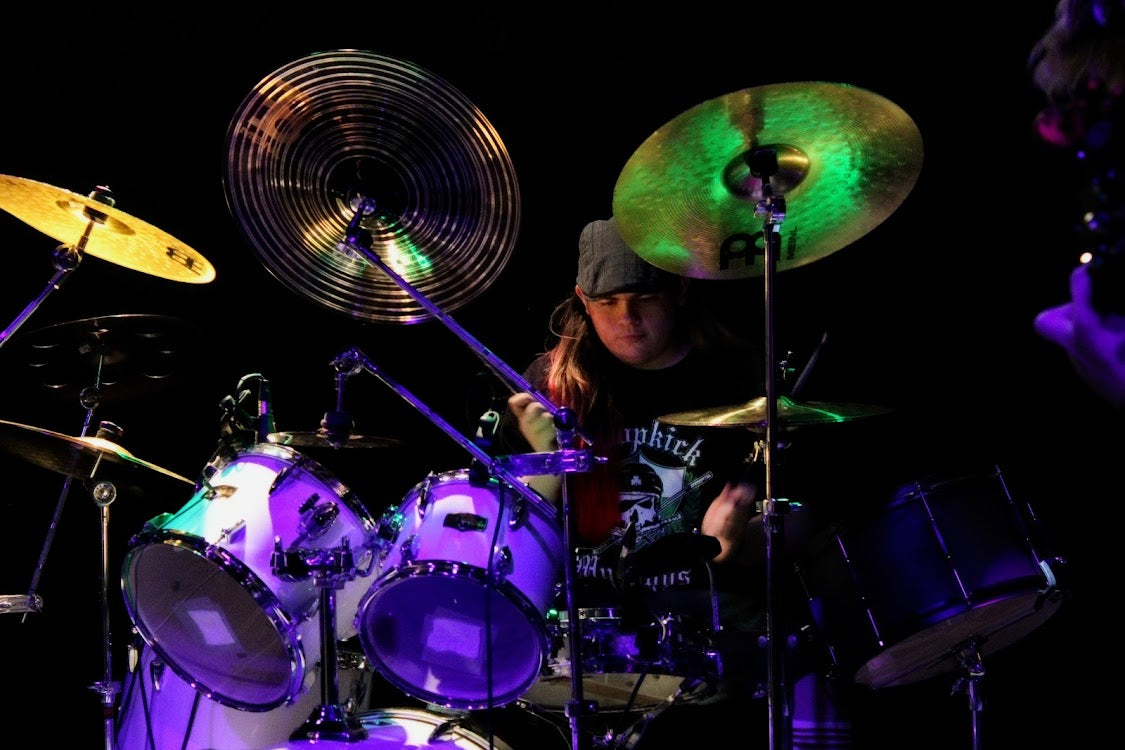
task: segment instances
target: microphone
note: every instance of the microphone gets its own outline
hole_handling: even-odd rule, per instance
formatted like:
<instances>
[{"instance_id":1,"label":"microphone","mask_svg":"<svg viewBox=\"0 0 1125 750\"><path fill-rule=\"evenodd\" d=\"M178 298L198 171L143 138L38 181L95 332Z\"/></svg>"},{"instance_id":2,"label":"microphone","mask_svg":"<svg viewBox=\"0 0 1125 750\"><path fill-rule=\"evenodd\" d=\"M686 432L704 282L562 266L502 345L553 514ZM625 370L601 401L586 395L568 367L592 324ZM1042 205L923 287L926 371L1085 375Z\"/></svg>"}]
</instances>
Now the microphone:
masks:
<instances>
[{"instance_id":1,"label":"microphone","mask_svg":"<svg viewBox=\"0 0 1125 750\"><path fill-rule=\"evenodd\" d=\"M272 399L269 381L263 377L259 381L258 394L258 442L268 442L268 436L276 431L272 407Z\"/></svg>"}]
</instances>

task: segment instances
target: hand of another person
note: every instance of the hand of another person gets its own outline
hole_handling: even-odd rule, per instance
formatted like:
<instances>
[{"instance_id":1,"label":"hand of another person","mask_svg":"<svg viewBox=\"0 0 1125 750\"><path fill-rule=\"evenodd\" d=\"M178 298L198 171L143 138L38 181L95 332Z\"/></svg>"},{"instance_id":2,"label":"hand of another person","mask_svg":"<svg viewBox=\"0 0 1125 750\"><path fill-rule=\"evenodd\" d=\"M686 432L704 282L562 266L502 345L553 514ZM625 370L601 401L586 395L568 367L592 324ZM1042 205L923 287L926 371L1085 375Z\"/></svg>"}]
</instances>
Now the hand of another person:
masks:
<instances>
[{"instance_id":1,"label":"hand of another person","mask_svg":"<svg viewBox=\"0 0 1125 750\"><path fill-rule=\"evenodd\" d=\"M1091 300L1091 283L1087 267L1083 265L1074 269L1070 276L1071 302L1047 309L1038 314L1034 322L1035 329L1039 335L1063 348L1067 353L1079 378L1109 403L1119 408L1125 405L1125 317L1110 313L1102 315L1093 308Z\"/></svg>"},{"instance_id":2,"label":"hand of another person","mask_svg":"<svg viewBox=\"0 0 1125 750\"><path fill-rule=\"evenodd\" d=\"M703 535L715 537L720 542L721 550L712 560L716 563L723 563L733 558L738 552L746 537L749 523L756 513L757 490L752 484L728 482L720 493L708 507L701 522L700 531Z\"/></svg>"},{"instance_id":3,"label":"hand of another person","mask_svg":"<svg viewBox=\"0 0 1125 750\"><path fill-rule=\"evenodd\" d=\"M535 452L546 452L555 450L557 446L557 431L553 416L550 411L528 392L518 392L509 397L507 403L509 410L516 419L521 433Z\"/></svg>"}]
</instances>

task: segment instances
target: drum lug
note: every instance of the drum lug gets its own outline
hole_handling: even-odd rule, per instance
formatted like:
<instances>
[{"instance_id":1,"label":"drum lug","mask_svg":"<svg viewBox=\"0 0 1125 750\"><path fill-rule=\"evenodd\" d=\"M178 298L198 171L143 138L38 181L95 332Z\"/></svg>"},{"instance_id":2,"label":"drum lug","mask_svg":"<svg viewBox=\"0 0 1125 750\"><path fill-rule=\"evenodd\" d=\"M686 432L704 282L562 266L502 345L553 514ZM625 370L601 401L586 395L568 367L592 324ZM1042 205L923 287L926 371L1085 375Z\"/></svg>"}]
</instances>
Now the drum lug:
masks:
<instances>
[{"instance_id":1,"label":"drum lug","mask_svg":"<svg viewBox=\"0 0 1125 750\"><path fill-rule=\"evenodd\" d=\"M401 545L399 549L400 553L401 563L409 565L413 563L417 554L417 545L418 539L417 535L410 535Z\"/></svg>"},{"instance_id":2,"label":"drum lug","mask_svg":"<svg viewBox=\"0 0 1125 750\"><path fill-rule=\"evenodd\" d=\"M314 494L301 506L302 518L298 525L298 530L303 538L316 539L323 535L332 527L339 515L339 508L335 502L329 501L319 505L315 505L319 499L318 495Z\"/></svg>"},{"instance_id":3,"label":"drum lug","mask_svg":"<svg viewBox=\"0 0 1125 750\"><path fill-rule=\"evenodd\" d=\"M416 510L420 519L424 519L428 509L433 500L432 493L432 485L437 479L436 473L430 472L420 484L418 492L418 502Z\"/></svg>"},{"instance_id":4,"label":"drum lug","mask_svg":"<svg viewBox=\"0 0 1125 750\"><path fill-rule=\"evenodd\" d=\"M526 520L528 511L525 499L521 495L513 501L511 514L508 523L509 528L514 530L520 527Z\"/></svg>"},{"instance_id":5,"label":"drum lug","mask_svg":"<svg viewBox=\"0 0 1125 750\"><path fill-rule=\"evenodd\" d=\"M512 572L513 568L513 559L509 546L504 546L497 549L493 565L493 574L498 578L503 578Z\"/></svg>"}]
</instances>

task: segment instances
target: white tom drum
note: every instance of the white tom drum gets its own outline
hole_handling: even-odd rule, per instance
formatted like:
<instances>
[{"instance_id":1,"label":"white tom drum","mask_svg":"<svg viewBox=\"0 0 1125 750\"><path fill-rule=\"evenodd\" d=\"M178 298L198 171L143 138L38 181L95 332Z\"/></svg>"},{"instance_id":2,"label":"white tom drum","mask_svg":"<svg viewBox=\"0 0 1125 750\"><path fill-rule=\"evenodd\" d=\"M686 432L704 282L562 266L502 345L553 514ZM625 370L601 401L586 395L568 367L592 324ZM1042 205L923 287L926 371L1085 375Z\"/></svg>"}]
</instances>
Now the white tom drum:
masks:
<instances>
[{"instance_id":1,"label":"white tom drum","mask_svg":"<svg viewBox=\"0 0 1125 750\"><path fill-rule=\"evenodd\" d=\"M399 508L391 508L380 522L378 535L387 540L380 554L377 578L359 605L356 624L363 648L375 668L406 694L435 705L466 709L503 705L518 698L537 678L546 657L546 615L564 566L561 526L556 509L542 500L530 501L495 478L477 478L467 469L429 476L413 488Z\"/></svg>"},{"instance_id":2,"label":"white tom drum","mask_svg":"<svg viewBox=\"0 0 1125 750\"><path fill-rule=\"evenodd\" d=\"M319 589L312 576L285 576L273 572L276 545L289 552L351 548L357 574L334 593L338 639L354 637L354 614L364 591L363 575L373 572L375 522L351 491L316 462L283 445L256 444L230 457L212 460L212 472L180 510L153 518L133 539L123 562L122 586L127 610L142 637L170 668L204 694L225 705L249 711L266 711L297 700L320 650Z\"/></svg>"}]
</instances>

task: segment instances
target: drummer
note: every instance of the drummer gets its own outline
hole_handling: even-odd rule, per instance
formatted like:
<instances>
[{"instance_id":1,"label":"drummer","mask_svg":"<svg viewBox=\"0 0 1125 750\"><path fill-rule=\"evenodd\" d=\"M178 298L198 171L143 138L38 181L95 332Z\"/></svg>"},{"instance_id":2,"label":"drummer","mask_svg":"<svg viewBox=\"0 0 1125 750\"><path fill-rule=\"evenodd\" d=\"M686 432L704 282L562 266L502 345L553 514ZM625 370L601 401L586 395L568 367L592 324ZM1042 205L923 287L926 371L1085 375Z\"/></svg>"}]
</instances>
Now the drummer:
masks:
<instances>
[{"instance_id":1,"label":"drummer","mask_svg":"<svg viewBox=\"0 0 1125 750\"><path fill-rule=\"evenodd\" d=\"M724 324L708 301L716 293L703 282L658 269L627 246L612 218L590 222L579 234L577 280L572 294L554 309L549 322L554 344L526 369L523 377L554 405L571 409L594 455L607 459L588 472L573 472L568 497L574 509L577 581L574 599L580 608L616 607L625 622L641 626L669 614L682 632L702 631L718 645L723 679L714 679L708 660L688 658L677 673L705 679L685 701L661 712L648 726L628 729L642 733L645 748L694 746L701 737L738 737L739 746L766 746L768 738L767 653L759 638L766 635L765 530L758 504L763 498L764 465L754 452L759 437L749 430L664 424L661 415L745 403L764 393L762 357ZM555 417L529 392L510 396L501 432L511 453L558 451ZM795 549L805 538L812 519L803 511L786 513L784 540ZM528 477L528 484L549 500L561 500L561 476ZM806 620L799 604L778 617L791 634ZM795 581L782 590L796 593Z\"/></svg>"}]
</instances>

